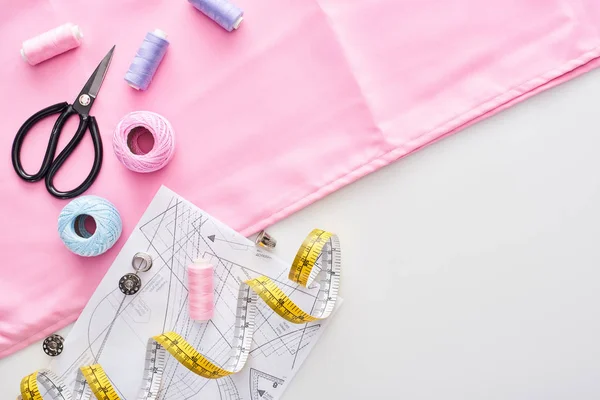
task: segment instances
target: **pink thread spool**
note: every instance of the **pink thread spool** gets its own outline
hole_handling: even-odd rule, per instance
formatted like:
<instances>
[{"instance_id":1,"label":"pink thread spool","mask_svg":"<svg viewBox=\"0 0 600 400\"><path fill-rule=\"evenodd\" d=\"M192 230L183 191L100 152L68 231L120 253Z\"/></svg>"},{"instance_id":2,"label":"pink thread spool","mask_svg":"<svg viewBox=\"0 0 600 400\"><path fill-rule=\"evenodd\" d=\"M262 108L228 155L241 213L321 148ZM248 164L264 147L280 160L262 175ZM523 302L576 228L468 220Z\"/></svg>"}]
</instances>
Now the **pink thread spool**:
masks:
<instances>
[{"instance_id":1,"label":"pink thread spool","mask_svg":"<svg viewBox=\"0 0 600 400\"><path fill-rule=\"evenodd\" d=\"M79 46L83 35L79 27L71 23L65 24L24 41L20 52L23 59L31 65L35 65Z\"/></svg>"},{"instance_id":2,"label":"pink thread spool","mask_svg":"<svg viewBox=\"0 0 600 400\"><path fill-rule=\"evenodd\" d=\"M204 259L199 259L187 267L189 298L189 310L190 318L197 321L202 322L208 321L213 317L214 311L214 266Z\"/></svg>"}]
</instances>

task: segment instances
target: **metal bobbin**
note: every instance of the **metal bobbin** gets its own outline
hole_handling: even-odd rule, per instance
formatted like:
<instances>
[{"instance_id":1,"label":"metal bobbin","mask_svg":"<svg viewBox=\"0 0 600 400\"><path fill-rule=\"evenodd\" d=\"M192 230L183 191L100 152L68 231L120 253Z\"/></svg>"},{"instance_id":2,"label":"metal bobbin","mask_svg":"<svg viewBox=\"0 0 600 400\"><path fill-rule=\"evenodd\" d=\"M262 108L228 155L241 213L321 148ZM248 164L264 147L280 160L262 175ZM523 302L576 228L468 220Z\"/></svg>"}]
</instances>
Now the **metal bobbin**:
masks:
<instances>
[{"instance_id":1,"label":"metal bobbin","mask_svg":"<svg viewBox=\"0 0 600 400\"><path fill-rule=\"evenodd\" d=\"M132 265L133 269L137 272L146 272L151 269L153 264L153 260L151 256L147 253L143 252L137 252L133 257L132 261Z\"/></svg>"},{"instance_id":2,"label":"metal bobbin","mask_svg":"<svg viewBox=\"0 0 600 400\"><path fill-rule=\"evenodd\" d=\"M52 357L59 356L57 355L61 354L64 348L64 338L58 334L54 334L49 336L44 340L43 345L43 349L46 354Z\"/></svg>"},{"instance_id":3,"label":"metal bobbin","mask_svg":"<svg viewBox=\"0 0 600 400\"><path fill-rule=\"evenodd\" d=\"M141 278L137 274L133 273L128 273L123 276L119 281L119 290L126 295L132 295L138 292L141 287Z\"/></svg>"},{"instance_id":4,"label":"metal bobbin","mask_svg":"<svg viewBox=\"0 0 600 400\"><path fill-rule=\"evenodd\" d=\"M267 249L272 249L276 248L277 240L270 235L264 230L263 230L261 231L260 231L255 241L256 244L262 247L269 248Z\"/></svg>"}]
</instances>

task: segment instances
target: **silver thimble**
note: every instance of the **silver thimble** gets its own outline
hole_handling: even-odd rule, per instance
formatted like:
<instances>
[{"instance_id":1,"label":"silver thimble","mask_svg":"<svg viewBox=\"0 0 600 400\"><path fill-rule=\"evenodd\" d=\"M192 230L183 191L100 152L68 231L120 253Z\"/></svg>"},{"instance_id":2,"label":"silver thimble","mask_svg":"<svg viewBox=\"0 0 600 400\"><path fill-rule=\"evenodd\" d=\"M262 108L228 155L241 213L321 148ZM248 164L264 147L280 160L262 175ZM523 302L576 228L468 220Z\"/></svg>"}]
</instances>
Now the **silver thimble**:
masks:
<instances>
[{"instance_id":1,"label":"silver thimble","mask_svg":"<svg viewBox=\"0 0 600 400\"><path fill-rule=\"evenodd\" d=\"M133 269L137 272L147 272L152 267L153 261L152 257L148 254L144 252L137 252L133 257L132 261L132 265Z\"/></svg>"},{"instance_id":2,"label":"silver thimble","mask_svg":"<svg viewBox=\"0 0 600 400\"><path fill-rule=\"evenodd\" d=\"M277 240L270 235L264 230L262 230L258 235L255 242L258 245L269 249L273 249L276 247L277 241Z\"/></svg>"}]
</instances>

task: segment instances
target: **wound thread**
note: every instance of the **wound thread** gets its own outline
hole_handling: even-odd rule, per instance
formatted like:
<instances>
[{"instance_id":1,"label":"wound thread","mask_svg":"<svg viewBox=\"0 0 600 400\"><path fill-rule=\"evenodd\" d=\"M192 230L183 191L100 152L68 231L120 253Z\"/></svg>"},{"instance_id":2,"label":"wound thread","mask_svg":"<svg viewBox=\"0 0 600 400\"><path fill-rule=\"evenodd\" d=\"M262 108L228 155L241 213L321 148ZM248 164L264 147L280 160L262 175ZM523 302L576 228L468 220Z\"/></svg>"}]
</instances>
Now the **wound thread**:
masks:
<instances>
[{"instance_id":1,"label":"wound thread","mask_svg":"<svg viewBox=\"0 0 600 400\"><path fill-rule=\"evenodd\" d=\"M175 136L173 128L167 119L159 114L148 111L135 111L123 117L116 127L113 137L113 149L118 160L127 168L135 172L146 173L157 171L167 165L174 155L175 147ZM146 153L143 152L138 143L138 139L146 132L152 135L154 143L151 149Z\"/></svg>"},{"instance_id":2,"label":"wound thread","mask_svg":"<svg viewBox=\"0 0 600 400\"><path fill-rule=\"evenodd\" d=\"M35 65L75 48L80 46L83 35L79 27L71 23L67 23L24 41L20 52L22 59L31 65Z\"/></svg>"},{"instance_id":3,"label":"wound thread","mask_svg":"<svg viewBox=\"0 0 600 400\"><path fill-rule=\"evenodd\" d=\"M205 322L213 318L214 310L214 267L207 260L199 259L187 267L189 298L189 313L191 319L201 322Z\"/></svg>"},{"instance_id":4,"label":"wound thread","mask_svg":"<svg viewBox=\"0 0 600 400\"><path fill-rule=\"evenodd\" d=\"M74 253L81 256L90 257L102 254L111 248L120 237L122 230L122 223L120 215L115 206L106 199L96 196L89 195L79 197L73 200L64 207L59 216L58 221L58 231L61 239L67 248ZM85 225L86 218L93 218L96 227L93 233L88 231Z\"/></svg>"},{"instance_id":5,"label":"wound thread","mask_svg":"<svg viewBox=\"0 0 600 400\"><path fill-rule=\"evenodd\" d=\"M218 24L223 28L230 32L235 29L238 29L243 19L243 10L227 0L188 0L191 4Z\"/></svg>"},{"instance_id":6,"label":"wound thread","mask_svg":"<svg viewBox=\"0 0 600 400\"><path fill-rule=\"evenodd\" d=\"M156 29L152 32L148 32L140 47L137 51L136 55L130 66L128 71L125 76L125 79L131 87L137 90L146 90L149 86L166 52L169 45L166 33L159 29Z\"/></svg>"}]
</instances>

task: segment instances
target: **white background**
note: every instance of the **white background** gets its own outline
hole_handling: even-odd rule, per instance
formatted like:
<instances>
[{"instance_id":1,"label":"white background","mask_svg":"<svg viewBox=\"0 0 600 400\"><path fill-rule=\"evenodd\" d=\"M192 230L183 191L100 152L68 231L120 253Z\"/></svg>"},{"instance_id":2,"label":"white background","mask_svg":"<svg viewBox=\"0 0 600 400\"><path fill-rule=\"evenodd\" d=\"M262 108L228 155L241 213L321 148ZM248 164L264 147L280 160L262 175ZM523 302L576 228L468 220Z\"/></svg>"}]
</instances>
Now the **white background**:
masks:
<instances>
[{"instance_id":1,"label":"white background","mask_svg":"<svg viewBox=\"0 0 600 400\"><path fill-rule=\"evenodd\" d=\"M276 254L291 261L302 238L315 226L339 233L343 250L342 294L346 301L295 379L289 386L283 400L328 399L545 399L599 399L600 391L600 71L595 71L529 100L373 174L311 206L268 229L279 241ZM39 343L0 361L0 400L16 397L20 378L49 361Z\"/></svg>"}]
</instances>

